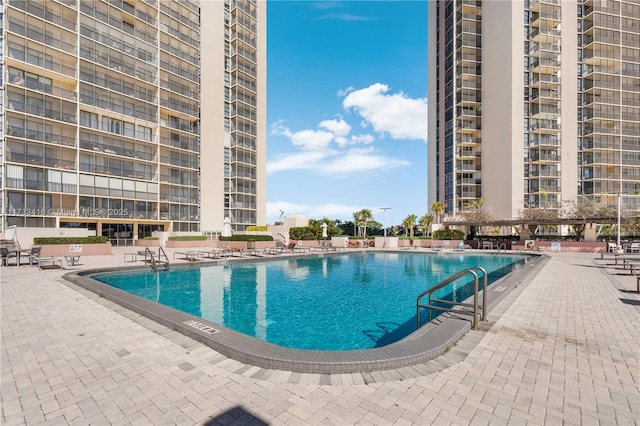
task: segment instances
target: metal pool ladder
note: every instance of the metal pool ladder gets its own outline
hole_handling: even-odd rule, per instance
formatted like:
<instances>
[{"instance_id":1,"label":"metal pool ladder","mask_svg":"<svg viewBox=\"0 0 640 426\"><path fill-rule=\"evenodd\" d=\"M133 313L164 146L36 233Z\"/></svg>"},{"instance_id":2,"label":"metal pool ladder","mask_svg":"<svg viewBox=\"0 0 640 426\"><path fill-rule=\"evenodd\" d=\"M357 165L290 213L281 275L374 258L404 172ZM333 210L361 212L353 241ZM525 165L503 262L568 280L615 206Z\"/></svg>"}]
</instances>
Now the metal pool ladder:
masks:
<instances>
[{"instance_id":1,"label":"metal pool ladder","mask_svg":"<svg viewBox=\"0 0 640 426\"><path fill-rule=\"evenodd\" d=\"M162 247L158 247L158 253L156 258L151 250L147 247L145 250L145 263L149 261L153 270L157 272L159 265L165 271L169 269L169 260L167 256Z\"/></svg>"},{"instance_id":2,"label":"metal pool ladder","mask_svg":"<svg viewBox=\"0 0 640 426\"><path fill-rule=\"evenodd\" d=\"M499 244L496 252L495 255L498 255L501 251L501 250L506 253L506 244L504 243L500 244Z\"/></svg>"},{"instance_id":3,"label":"metal pool ladder","mask_svg":"<svg viewBox=\"0 0 640 426\"><path fill-rule=\"evenodd\" d=\"M420 294L416 300L416 308L417 328L421 328L421 308L425 308L429 310L429 322L432 318L432 310L447 311L454 311L458 313L469 314L473 314L472 329L477 329L477 321L479 308L481 308L481 321L486 321L487 295L487 287L488 275L485 269L479 266L475 266L464 270L448 278ZM473 275L474 281L474 286L473 303L462 302L458 302L440 299L436 299L432 297L433 292L469 274ZM476 271L483 272L483 286L482 305L479 307L478 298L479 289L478 280L478 275ZM473 308L473 312L468 310L442 307L433 305L434 302L465 307L468 308ZM428 304L421 303L421 299L428 294L429 300Z\"/></svg>"}]
</instances>

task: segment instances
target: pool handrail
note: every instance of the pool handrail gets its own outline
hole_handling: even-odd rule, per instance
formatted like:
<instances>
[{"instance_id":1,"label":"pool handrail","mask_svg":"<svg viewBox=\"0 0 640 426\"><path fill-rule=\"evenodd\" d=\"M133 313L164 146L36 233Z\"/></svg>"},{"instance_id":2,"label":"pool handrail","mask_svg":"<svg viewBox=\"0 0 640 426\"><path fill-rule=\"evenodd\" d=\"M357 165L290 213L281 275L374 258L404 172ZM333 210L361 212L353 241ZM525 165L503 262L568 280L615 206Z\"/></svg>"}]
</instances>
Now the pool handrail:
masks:
<instances>
[{"instance_id":1,"label":"pool handrail","mask_svg":"<svg viewBox=\"0 0 640 426\"><path fill-rule=\"evenodd\" d=\"M453 305L473 307L473 312L472 329L477 330L478 308L479 308L478 299L478 275L475 270L483 271L484 277L482 317L482 321L486 320L486 297L487 273L485 269L479 266L475 266L464 270L442 281L433 287L423 292L417 296L416 303L416 311L417 329L421 328L421 316L420 312L421 308L425 308L429 309L429 320L431 320L431 314L433 309L447 312L454 311L460 313L468 314L471 312L449 308L443 308L438 306L434 306L431 302L441 302ZM474 283L473 304L462 302L448 301L437 299L433 299L432 293L468 274L471 274L474 278ZM421 299L427 295L429 296L429 303L425 305L421 303Z\"/></svg>"},{"instance_id":2,"label":"pool handrail","mask_svg":"<svg viewBox=\"0 0 640 426\"><path fill-rule=\"evenodd\" d=\"M483 289L482 312L481 321L486 321L487 298L488 276L487 270L480 266L476 266L469 269L475 270L480 270L483 274Z\"/></svg>"},{"instance_id":3,"label":"pool handrail","mask_svg":"<svg viewBox=\"0 0 640 426\"><path fill-rule=\"evenodd\" d=\"M147 247L145 250L145 264L150 261L151 267L156 272L158 264L162 265L164 270L169 270L169 261L168 257L162 247L158 247L158 251L157 260L156 258L151 250Z\"/></svg>"}]
</instances>

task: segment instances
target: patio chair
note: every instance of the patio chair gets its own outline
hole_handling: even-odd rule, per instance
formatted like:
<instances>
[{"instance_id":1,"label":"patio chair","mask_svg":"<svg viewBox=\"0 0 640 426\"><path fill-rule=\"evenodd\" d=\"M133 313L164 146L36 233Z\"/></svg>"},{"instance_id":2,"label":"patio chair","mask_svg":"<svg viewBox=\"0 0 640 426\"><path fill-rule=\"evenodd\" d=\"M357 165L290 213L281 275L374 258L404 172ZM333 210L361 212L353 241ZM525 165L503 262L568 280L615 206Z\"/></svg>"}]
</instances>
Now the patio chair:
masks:
<instances>
[{"instance_id":1,"label":"patio chair","mask_svg":"<svg viewBox=\"0 0 640 426\"><path fill-rule=\"evenodd\" d=\"M629 248L629 252L632 253L640 253L640 243L632 243Z\"/></svg>"},{"instance_id":2,"label":"patio chair","mask_svg":"<svg viewBox=\"0 0 640 426\"><path fill-rule=\"evenodd\" d=\"M6 247L0 247L0 254L1 258L2 266L9 266L8 262L10 258L14 258L15 259L15 263L17 266L18 262L17 257L17 252L10 252L8 248Z\"/></svg>"},{"instance_id":3,"label":"patio chair","mask_svg":"<svg viewBox=\"0 0 640 426\"><path fill-rule=\"evenodd\" d=\"M29 265L31 266L35 264L37 264L37 258L41 256L41 252L42 248L41 246L34 246L29 250L31 250L29 254Z\"/></svg>"}]
</instances>

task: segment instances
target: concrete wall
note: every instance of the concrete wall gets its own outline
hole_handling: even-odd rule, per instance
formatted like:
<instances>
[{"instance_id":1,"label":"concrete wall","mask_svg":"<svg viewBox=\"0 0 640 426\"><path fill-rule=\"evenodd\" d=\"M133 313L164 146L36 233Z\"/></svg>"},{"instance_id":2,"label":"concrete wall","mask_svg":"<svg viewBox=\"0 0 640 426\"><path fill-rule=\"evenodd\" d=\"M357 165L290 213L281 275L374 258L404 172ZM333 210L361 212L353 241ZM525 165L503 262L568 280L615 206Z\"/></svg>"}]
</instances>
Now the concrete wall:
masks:
<instances>
[{"instance_id":1,"label":"concrete wall","mask_svg":"<svg viewBox=\"0 0 640 426\"><path fill-rule=\"evenodd\" d=\"M41 257L51 257L74 256L100 256L111 255L111 251L112 247L110 243L106 243L104 244L93 244L71 245L67 244L51 245L42 245Z\"/></svg>"},{"instance_id":2,"label":"concrete wall","mask_svg":"<svg viewBox=\"0 0 640 426\"><path fill-rule=\"evenodd\" d=\"M37 237L80 237L95 236L97 232L81 228L46 228L18 227L16 232L19 245L23 248L28 248L34 245L32 240Z\"/></svg>"}]
</instances>

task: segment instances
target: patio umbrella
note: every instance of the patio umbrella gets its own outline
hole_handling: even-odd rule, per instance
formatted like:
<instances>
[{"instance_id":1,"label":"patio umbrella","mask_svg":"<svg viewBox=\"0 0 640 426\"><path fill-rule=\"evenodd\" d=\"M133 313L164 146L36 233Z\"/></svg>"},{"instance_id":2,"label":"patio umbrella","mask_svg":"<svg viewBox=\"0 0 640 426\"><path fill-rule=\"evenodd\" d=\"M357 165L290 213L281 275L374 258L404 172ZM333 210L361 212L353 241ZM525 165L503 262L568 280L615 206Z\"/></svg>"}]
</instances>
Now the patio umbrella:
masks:
<instances>
[{"instance_id":1,"label":"patio umbrella","mask_svg":"<svg viewBox=\"0 0 640 426\"><path fill-rule=\"evenodd\" d=\"M232 235L232 231L230 223L230 219L227 217L225 217L224 222L223 230L222 231L221 236L225 237L229 237Z\"/></svg>"},{"instance_id":2,"label":"patio umbrella","mask_svg":"<svg viewBox=\"0 0 640 426\"><path fill-rule=\"evenodd\" d=\"M327 225L326 223L322 223L322 238L327 238Z\"/></svg>"}]
</instances>

